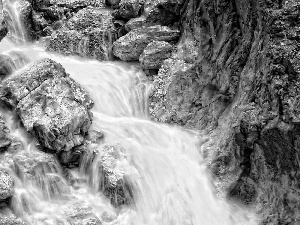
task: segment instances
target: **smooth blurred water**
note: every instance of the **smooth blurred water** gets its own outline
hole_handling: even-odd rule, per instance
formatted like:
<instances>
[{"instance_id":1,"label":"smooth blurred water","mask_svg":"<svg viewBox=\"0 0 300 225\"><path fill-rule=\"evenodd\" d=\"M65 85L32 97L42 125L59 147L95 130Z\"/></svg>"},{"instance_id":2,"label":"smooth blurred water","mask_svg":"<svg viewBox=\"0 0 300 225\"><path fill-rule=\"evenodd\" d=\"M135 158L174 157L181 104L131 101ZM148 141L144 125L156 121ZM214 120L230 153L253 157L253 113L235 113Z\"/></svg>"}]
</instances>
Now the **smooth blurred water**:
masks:
<instances>
[{"instance_id":1,"label":"smooth blurred water","mask_svg":"<svg viewBox=\"0 0 300 225\"><path fill-rule=\"evenodd\" d=\"M16 175L16 194L13 201L15 213L31 224L41 225L46 224L70 224L66 218L66 209L71 211L72 205L79 204L81 208L88 207L104 224L125 225L237 225L256 224L253 214L230 204L215 195L202 158L199 152L201 145L207 138L194 131L157 123L151 121L148 114L147 94L151 85L137 65L118 62L101 62L47 53L36 45L24 47L14 45L5 39L0 45L0 50L5 49L3 45L21 52L31 61L46 57L54 60L62 64L68 73L88 91L95 103L93 110L93 129L104 131L106 135L105 142L114 144L119 143L124 149L122 161L118 165L128 178L133 188L135 201L132 205L116 209L111 205L108 199L96 190L94 186L85 181L86 177L77 170L71 171L81 181L76 188L67 184L60 171L52 168L42 172L39 179L43 181L37 184L21 179ZM23 137L24 151L37 151L32 143L35 142L29 137L25 137L21 127L14 125L15 119L6 114L6 120L15 135ZM49 194L49 176L58 176L62 181L55 196ZM87 176L97 177L97 169Z\"/></svg>"}]
</instances>

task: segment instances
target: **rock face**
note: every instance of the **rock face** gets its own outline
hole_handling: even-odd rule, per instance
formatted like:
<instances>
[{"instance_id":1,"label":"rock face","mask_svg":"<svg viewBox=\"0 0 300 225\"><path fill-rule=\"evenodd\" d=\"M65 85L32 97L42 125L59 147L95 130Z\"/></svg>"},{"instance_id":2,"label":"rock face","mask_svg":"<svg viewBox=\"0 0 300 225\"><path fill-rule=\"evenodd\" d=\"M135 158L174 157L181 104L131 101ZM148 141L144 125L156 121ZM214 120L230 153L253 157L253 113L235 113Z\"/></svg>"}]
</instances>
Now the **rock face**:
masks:
<instances>
[{"instance_id":1,"label":"rock face","mask_svg":"<svg viewBox=\"0 0 300 225\"><path fill-rule=\"evenodd\" d=\"M173 49L172 45L167 42L163 41L154 41L147 45L142 54L139 58L139 61L143 69L149 70L152 69L160 69L161 66L164 60L171 57L171 54Z\"/></svg>"},{"instance_id":2,"label":"rock face","mask_svg":"<svg viewBox=\"0 0 300 225\"><path fill-rule=\"evenodd\" d=\"M0 170L0 201L2 201L12 196L13 194L14 185L14 181L10 174L7 172L3 170Z\"/></svg>"},{"instance_id":3,"label":"rock face","mask_svg":"<svg viewBox=\"0 0 300 225\"><path fill-rule=\"evenodd\" d=\"M116 32L114 28L113 19L110 11L101 11L94 9L86 8L81 10L64 24L61 28L54 32L51 36L49 44L47 47L47 51L55 51L66 55L72 54L100 60L108 60L112 58L111 51L112 42L116 39Z\"/></svg>"},{"instance_id":4,"label":"rock face","mask_svg":"<svg viewBox=\"0 0 300 225\"><path fill-rule=\"evenodd\" d=\"M170 59L165 60L154 81L150 99L150 113L154 119L163 122L175 123L195 129L205 129L213 140L204 146L204 154L213 174L220 184L217 188L227 193L228 198L255 205L259 214L262 218L262 224L296 224L300 219L298 202L300 198L298 172L299 164L297 160L299 152L298 140L299 118L298 100L299 96L299 57L297 49L300 41L296 38L299 25L300 5L299 1L242 1L228 0L214 1L204 0L200 1L190 0L184 3L181 13L182 29L182 37Z\"/></svg>"},{"instance_id":5,"label":"rock face","mask_svg":"<svg viewBox=\"0 0 300 225\"><path fill-rule=\"evenodd\" d=\"M179 30L173 30L167 27L156 25L158 26L153 26L145 28L136 29L131 31L127 34L116 41L113 45L113 51L114 55L124 61L133 61L138 60L140 56L143 52L147 45L154 40L159 41L174 41L178 39L180 34Z\"/></svg>"},{"instance_id":6,"label":"rock face","mask_svg":"<svg viewBox=\"0 0 300 225\"><path fill-rule=\"evenodd\" d=\"M93 107L93 103L88 94L72 79L68 76L61 65L49 59L44 59L34 63L26 70L20 74L4 81L1 86L0 91L0 98L5 102L15 107L26 129L33 134L44 147L54 151L69 150L75 146L80 145L83 141L83 137L87 132L91 124L92 115L89 110Z\"/></svg>"}]
</instances>

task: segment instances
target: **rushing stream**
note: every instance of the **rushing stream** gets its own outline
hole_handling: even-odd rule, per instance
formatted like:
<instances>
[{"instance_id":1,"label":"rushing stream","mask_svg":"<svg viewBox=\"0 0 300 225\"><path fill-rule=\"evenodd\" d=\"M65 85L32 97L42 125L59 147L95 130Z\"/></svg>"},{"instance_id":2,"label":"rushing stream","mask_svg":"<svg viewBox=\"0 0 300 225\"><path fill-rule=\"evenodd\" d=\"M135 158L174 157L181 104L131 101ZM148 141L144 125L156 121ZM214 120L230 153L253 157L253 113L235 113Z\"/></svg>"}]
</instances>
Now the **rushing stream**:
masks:
<instances>
[{"instance_id":1,"label":"rushing stream","mask_svg":"<svg viewBox=\"0 0 300 225\"><path fill-rule=\"evenodd\" d=\"M169 125L152 122L148 116L147 94L151 85L137 65L118 62L102 62L74 57L69 57L48 53L36 44L24 46L17 46L5 38L0 44L0 52L10 58L10 70L19 70L25 67L29 63L42 58L50 58L62 64L68 73L89 92L95 104L93 111L93 129L104 131L106 143L118 143L124 147L123 158L119 166L125 172L133 188L134 202L128 206L115 209L105 196L98 191L97 184L100 179L97 168L97 158L90 166L84 160L77 171L75 168L72 172L80 182L75 185L68 184L59 168L48 168L40 171L37 184L19 177L16 170L6 165L1 166L13 173L16 183L12 206L14 213L29 224L36 225L65 225L70 224L65 216L80 217L79 212L74 205L82 209L90 210L101 220L102 224L129 225L233 225L256 224L252 214L217 197L214 192L199 151L205 138L196 132ZM36 151L35 142L22 128L11 112L3 112L11 133L23 142L24 150L31 154ZM23 34L18 27L21 23L11 9L9 12L15 20L15 32L24 39ZM50 182L55 176L62 181L54 187ZM86 166L91 167L90 174L82 172ZM99 224L86 222L85 224Z\"/></svg>"}]
</instances>

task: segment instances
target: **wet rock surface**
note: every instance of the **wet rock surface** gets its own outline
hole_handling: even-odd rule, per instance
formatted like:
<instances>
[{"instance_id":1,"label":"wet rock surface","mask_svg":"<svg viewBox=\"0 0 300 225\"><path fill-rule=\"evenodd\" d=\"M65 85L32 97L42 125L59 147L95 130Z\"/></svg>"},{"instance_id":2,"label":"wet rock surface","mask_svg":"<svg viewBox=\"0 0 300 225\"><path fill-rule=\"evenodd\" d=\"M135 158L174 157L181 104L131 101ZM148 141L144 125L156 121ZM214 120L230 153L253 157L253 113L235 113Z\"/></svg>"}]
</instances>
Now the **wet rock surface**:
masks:
<instances>
[{"instance_id":1,"label":"wet rock surface","mask_svg":"<svg viewBox=\"0 0 300 225\"><path fill-rule=\"evenodd\" d=\"M113 18L110 11L106 10L100 11L96 9L88 8L90 9L83 9L78 12L70 19L58 30L52 33L49 44L46 48L49 51L54 51L68 55L70 54L77 55L90 58L94 58L100 60L108 60L112 58L111 47L112 43L116 38L116 31L113 22Z\"/></svg>"},{"instance_id":2,"label":"wet rock surface","mask_svg":"<svg viewBox=\"0 0 300 225\"><path fill-rule=\"evenodd\" d=\"M145 28L141 28L130 31L129 33L115 41L113 45L113 51L114 55L124 61L133 61L138 60L140 56L143 52L147 45L154 40L159 41L165 41L169 42L178 40L180 34L179 30L173 30L167 27L156 25L158 26L153 26Z\"/></svg>"},{"instance_id":3,"label":"wet rock surface","mask_svg":"<svg viewBox=\"0 0 300 225\"><path fill-rule=\"evenodd\" d=\"M89 181L92 185L97 191L101 191L110 201L113 206L117 207L125 204L128 205L134 202L133 195L133 188L127 176L124 166L127 162L124 148L120 144L106 143L95 144L89 145L84 154L82 160L82 166L81 170L85 171L89 177Z\"/></svg>"},{"instance_id":4,"label":"wet rock surface","mask_svg":"<svg viewBox=\"0 0 300 225\"><path fill-rule=\"evenodd\" d=\"M83 141L83 137L87 132L91 123L92 114L89 111L93 105L93 103L88 94L72 79L68 76L61 65L49 59L45 59L36 62L29 66L29 68L20 74L4 81L1 87L1 99L5 102L15 107L26 129L33 134L42 145L47 148L54 151L69 150L75 146L80 145Z\"/></svg>"},{"instance_id":5,"label":"wet rock surface","mask_svg":"<svg viewBox=\"0 0 300 225\"><path fill-rule=\"evenodd\" d=\"M6 171L1 169L0 172L0 201L2 201L12 196L13 195L14 187L14 181L11 175Z\"/></svg>"},{"instance_id":6,"label":"wet rock surface","mask_svg":"<svg viewBox=\"0 0 300 225\"><path fill-rule=\"evenodd\" d=\"M122 0L118 3L117 8L114 12L114 16L117 18L123 18L128 19L137 17L139 15L144 2L144 0Z\"/></svg>"},{"instance_id":7,"label":"wet rock surface","mask_svg":"<svg viewBox=\"0 0 300 225\"><path fill-rule=\"evenodd\" d=\"M101 225L102 223L100 219L93 213L92 208L85 204L81 202L75 202L74 204L68 205L67 205L61 209L61 212L66 216L68 223L76 225Z\"/></svg>"},{"instance_id":8,"label":"wet rock surface","mask_svg":"<svg viewBox=\"0 0 300 225\"><path fill-rule=\"evenodd\" d=\"M164 60L170 58L173 48L173 46L167 42L163 41L153 41L147 45L142 54L139 58L139 61L143 69L149 70L152 69L160 69L161 66Z\"/></svg>"},{"instance_id":9,"label":"wet rock surface","mask_svg":"<svg viewBox=\"0 0 300 225\"><path fill-rule=\"evenodd\" d=\"M150 97L150 112L153 118L158 121L179 124L190 128L205 129L214 140L205 144L203 153L216 180L216 187L229 198L256 207L258 213L262 218L262 224L296 224L299 220L297 200L299 196L298 179L298 129L299 115L297 105L299 82L299 67L297 50L298 42L297 35L299 24L299 2L291 1L201 1L201 4L191 0L184 3L181 13L182 36L170 59L165 60L154 80Z\"/></svg>"}]
</instances>

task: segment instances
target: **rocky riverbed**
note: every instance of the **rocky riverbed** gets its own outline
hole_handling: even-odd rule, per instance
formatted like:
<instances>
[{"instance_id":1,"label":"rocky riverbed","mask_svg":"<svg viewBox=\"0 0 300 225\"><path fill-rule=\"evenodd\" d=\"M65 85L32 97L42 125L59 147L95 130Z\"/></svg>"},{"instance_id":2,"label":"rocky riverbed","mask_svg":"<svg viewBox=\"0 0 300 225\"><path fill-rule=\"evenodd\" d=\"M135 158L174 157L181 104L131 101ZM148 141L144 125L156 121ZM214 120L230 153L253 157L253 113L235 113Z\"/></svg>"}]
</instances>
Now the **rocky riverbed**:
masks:
<instances>
[{"instance_id":1,"label":"rocky riverbed","mask_svg":"<svg viewBox=\"0 0 300 225\"><path fill-rule=\"evenodd\" d=\"M120 61L138 63L144 74L143 80L146 84L146 110L152 121L180 126L205 136L197 148L207 168L219 197L255 213L259 219L258 224L298 224L300 220L299 208L300 188L298 179L299 165L298 155L300 134L299 127L300 110L298 104L300 82L299 77L299 30L300 2L295 0L185 0L29 0L10 1L3 0L0 33L1 38L9 38L19 43L38 43L48 52L66 57L83 57L90 60L107 61ZM50 58L31 61L18 52L0 54L0 96L2 111L12 113L33 140L37 149L33 155L17 151L25 146L12 132L6 122L7 113L0 117L0 164L7 169L0 169L0 200L3 204L3 224L23 224L13 215L14 209L6 210L14 198L15 175L29 181L33 180L45 190L45 195L68 195L70 183L81 183L71 176L71 168L79 168L94 189L101 192L115 208L133 205L136 200L134 184L122 166L127 159L124 147L113 141L106 144L104 130L95 130L93 123L93 93L89 92L72 77L60 63ZM97 218L88 206L84 213L78 211L76 204L67 221L71 224L100 224L105 220ZM46 172L60 175L50 178L45 185L40 176ZM95 174L101 174L101 184L95 183ZM16 175L10 172L12 168L17 171ZM132 97L128 102L136 101ZM183 225L181 219L178 224Z\"/></svg>"}]
</instances>

